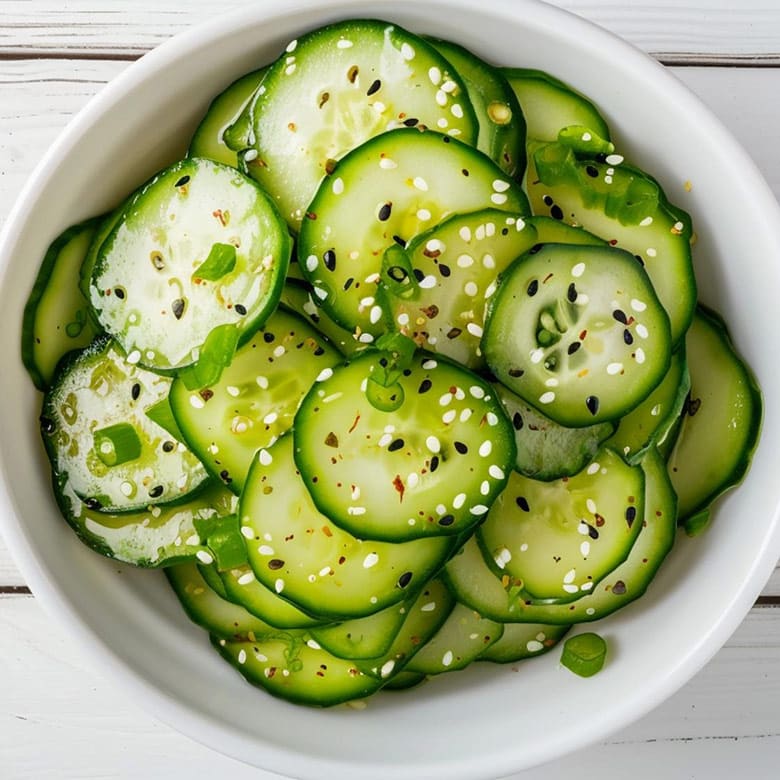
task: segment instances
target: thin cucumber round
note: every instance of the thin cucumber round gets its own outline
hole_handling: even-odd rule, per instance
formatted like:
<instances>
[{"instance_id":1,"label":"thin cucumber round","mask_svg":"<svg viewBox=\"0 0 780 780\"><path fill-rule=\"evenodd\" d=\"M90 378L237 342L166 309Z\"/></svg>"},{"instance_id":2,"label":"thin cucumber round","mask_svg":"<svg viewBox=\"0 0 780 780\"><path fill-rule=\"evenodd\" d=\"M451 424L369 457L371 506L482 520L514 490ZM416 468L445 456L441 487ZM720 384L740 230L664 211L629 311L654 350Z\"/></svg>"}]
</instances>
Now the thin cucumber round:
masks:
<instances>
[{"instance_id":1,"label":"thin cucumber round","mask_svg":"<svg viewBox=\"0 0 780 780\"><path fill-rule=\"evenodd\" d=\"M359 341L374 341L373 337L384 329L386 313L376 298L384 251L397 244L404 246L418 234L442 221L448 215L496 206L515 215L528 213L526 196L515 182L477 150L446 135L407 128L384 133L350 152L323 181L308 209L299 237L298 254L301 270L312 285L319 304L341 325L354 330Z\"/></svg>"},{"instance_id":2,"label":"thin cucumber round","mask_svg":"<svg viewBox=\"0 0 780 780\"><path fill-rule=\"evenodd\" d=\"M191 451L149 416L149 412L167 399L171 380L131 364L114 342L106 337L100 337L82 352L71 354L62 364L53 386L45 397L40 421L42 434L56 480L68 482L70 489L84 500L88 508L108 512L132 511L146 508L150 503L161 504L182 499L203 484L208 475L204 467Z\"/></svg>"},{"instance_id":3,"label":"thin cucumber round","mask_svg":"<svg viewBox=\"0 0 780 780\"><path fill-rule=\"evenodd\" d=\"M539 482L513 472L506 489L493 504L486 520L476 532L479 543L498 575L508 575L513 585L521 588L535 599L573 600L592 591L599 582L627 558L641 529L644 512L644 475L641 468L628 466L620 457L607 449L602 449L591 464L575 476L550 482Z\"/></svg>"},{"instance_id":4,"label":"thin cucumber round","mask_svg":"<svg viewBox=\"0 0 780 780\"><path fill-rule=\"evenodd\" d=\"M479 128L476 147L492 159L501 169L514 178L521 179L525 170L525 122L523 113L513 90L500 70L492 66L465 48L453 42L434 38L427 38L433 47L447 59L463 79L469 99L474 109Z\"/></svg>"},{"instance_id":5,"label":"thin cucumber round","mask_svg":"<svg viewBox=\"0 0 780 780\"><path fill-rule=\"evenodd\" d=\"M738 355L722 320L716 313L699 306L690 329L686 336L686 349L691 381L690 396L683 410L681 431L669 459L669 469L673 485L679 497L679 516L681 522L708 509L715 498L740 481L747 470L758 439L762 414L761 394L750 371Z\"/></svg>"},{"instance_id":6,"label":"thin cucumber round","mask_svg":"<svg viewBox=\"0 0 780 780\"><path fill-rule=\"evenodd\" d=\"M67 229L52 242L44 257L24 311L22 329L22 360L36 387L43 391L48 389L54 377L57 364L67 352L86 347L98 333L90 313L88 303L77 284L79 271L98 226L99 219L94 219Z\"/></svg>"},{"instance_id":7,"label":"thin cucumber round","mask_svg":"<svg viewBox=\"0 0 780 780\"><path fill-rule=\"evenodd\" d=\"M283 308L278 308L259 331L237 351L229 367L223 370L218 382L197 390L189 390L182 379L174 380L170 392L170 403L178 425L189 446L213 476L221 480L236 493L240 493L255 452L271 443L291 427L299 403L322 370L341 361L341 356L324 338L298 316Z\"/></svg>"},{"instance_id":8,"label":"thin cucumber round","mask_svg":"<svg viewBox=\"0 0 780 780\"><path fill-rule=\"evenodd\" d=\"M671 351L669 321L643 269L628 252L610 247L547 244L518 259L501 278L497 292L491 299L482 347L489 367L503 384L563 426L578 427L616 419L631 410L659 384L668 369Z\"/></svg>"},{"instance_id":9,"label":"thin cucumber round","mask_svg":"<svg viewBox=\"0 0 780 780\"><path fill-rule=\"evenodd\" d=\"M485 648L476 660L502 664L516 662L547 653L557 644L570 629L570 626L564 625L524 623L506 623L503 627L503 633L499 639Z\"/></svg>"},{"instance_id":10,"label":"thin cucumber round","mask_svg":"<svg viewBox=\"0 0 780 780\"><path fill-rule=\"evenodd\" d=\"M416 354L410 367L401 374L389 392L397 397L397 408L386 412L372 400L372 386L383 372L384 353L375 351L356 357L350 364L323 373L301 404L294 424L295 460L315 505L335 523L358 537L394 541L461 533L475 526L504 486L515 457L514 434L488 383L456 364L424 354Z\"/></svg>"},{"instance_id":11,"label":"thin cucumber round","mask_svg":"<svg viewBox=\"0 0 780 780\"><path fill-rule=\"evenodd\" d=\"M361 540L339 528L316 508L295 466L292 434L286 434L268 449L262 449L253 463L239 506L239 518L247 543L249 562L258 581L312 616L339 620L365 616L402 601L421 588L430 577L441 568L457 544L454 537L421 539L401 544Z\"/></svg>"},{"instance_id":12,"label":"thin cucumber round","mask_svg":"<svg viewBox=\"0 0 780 780\"><path fill-rule=\"evenodd\" d=\"M453 68L429 43L395 25L375 20L354 20L323 27L290 43L280 58L271 66L250 108L254 141L244 158L249 172L271 194L291 228L297 232L321 179L331 172L334 163L352 149L378 134L404 126L427 127L471 143L477 139L478 126L463 83Z\"/></svg>"},{"instance_id":13,"label":"thin cucumber round","mask_svg":"<svg viewBox=\"0 0 780 780\"><path fill-rule=\"evenodd\" d=\"M267 69L262 68L246 74L229 85L225 90L215 97L191 138L187 156L205 158L237 168L239 164L237 153L227 145L224 136L225 130L233 125L247 106L264 77Z\"/></svg>"},{"instance_id":14,"label":"thin cucumber round","mask_svg":"<svg viewBox=\"0 0 780 780\"><path fill-rule=\"evenodd\" d=\"M537 232L525 222L523 217L494 209L486 209L474 212L453 215L413 239L403 251L399 248L386 254L382 269L381 300L386 307L396 329L413 339L418 347L444 355L470 368L484 368L484 361L480 346L487 302L496 289L496 278L510 263L537 243Z\"/></svg>"},{"instance_id":15,"label":"thin cucumber round","mask_svg":"<svg viewBox=\"0 0 780 780\"><path fill-rule=\"evenodd\" d=\"M159 173L135 195L100 248L91 279L90 300L103 327L118 339L131 361L158 371L170 371L204 360L225 365L239 341L246 339L266 320L277 303L291 253L291 240L271 201L254 182L232 168L204 159L188 158Z\"/></svg>"},{"instance_id":16,"label":"thin cucumber round","mask_svg":"<svg viewBox=\"0 0 780 780\"><path fill-rule=\"evenodd\" d=\"M476 538L472 538L448 564L443 577L461 602L469 605L484 615L503 622L536 623L566 625L600 619L629 604L644 594L673 544L676 530L677 499L666 469L665 461L656 450L650 449L640 463L645 476L644 515L639 534L625 561L612 570L598 585L572 602L540 602L532 598L508 575L496 575L486 562Z\"/></svg>"}]
</instances>

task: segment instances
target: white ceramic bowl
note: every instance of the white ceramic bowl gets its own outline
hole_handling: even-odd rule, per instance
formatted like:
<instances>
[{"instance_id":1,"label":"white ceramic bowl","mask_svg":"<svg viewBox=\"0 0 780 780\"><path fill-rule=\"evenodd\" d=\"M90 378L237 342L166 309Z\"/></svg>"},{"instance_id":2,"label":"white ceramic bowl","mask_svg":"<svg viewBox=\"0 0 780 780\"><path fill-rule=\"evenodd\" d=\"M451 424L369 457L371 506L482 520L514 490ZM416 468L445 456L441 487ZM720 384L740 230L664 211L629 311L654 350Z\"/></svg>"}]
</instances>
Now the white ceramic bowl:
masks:
<instances>
[{"instance_id":1,"label":"white ceramic bowl","mask_svg":"<svg viewBox=\"0 0 780 780\"><path fill-rule=\"evenodd\" d=\"M530 0L391 0L371 2L352 0L270 0L175 38L127 69L87 106L45 156L5 227L0 253L0 399L0 508L3 532L23 574L53 618L70 628L101 668L151 712L187 734L239 759L282 773L307 778L485 778L499 776L548 760L600 738L647 712L690 678L718 649L743 618L768 577L780 551L777 517L780 486L772 457L780 444L780 418L773 400L780 397L780 376L773 336L780 278L780 218L776 203L750 160L707 109L660 66L618 39L576 17ZM434 681L407 695L379 695L364 712L341 708L323 712L284 704L249 686L211 650L204 633L189 623L159 574L126 570L81 546L55 508L36 422L40 401L22 367L18 349L22 309L40 260L50 240L68 225L106 210L156 169L180 154L211 97L238 75L274 58L289 39L324 22L352 16L372 16L394 20L412 29L457 40L495 63L547 69L597 100L628 157L660 179L671 198L692 213L699 238L695 258L702 299L725 314L740 349L756 371L767 401L762 439L751 471L741 488L722 501L711 529L697 540L681 539L645 599L596 626L611 644L610 662L601 674L585 681L558 666L556 653L509 669L486 664Z\"/></svg>"}]
</instances>

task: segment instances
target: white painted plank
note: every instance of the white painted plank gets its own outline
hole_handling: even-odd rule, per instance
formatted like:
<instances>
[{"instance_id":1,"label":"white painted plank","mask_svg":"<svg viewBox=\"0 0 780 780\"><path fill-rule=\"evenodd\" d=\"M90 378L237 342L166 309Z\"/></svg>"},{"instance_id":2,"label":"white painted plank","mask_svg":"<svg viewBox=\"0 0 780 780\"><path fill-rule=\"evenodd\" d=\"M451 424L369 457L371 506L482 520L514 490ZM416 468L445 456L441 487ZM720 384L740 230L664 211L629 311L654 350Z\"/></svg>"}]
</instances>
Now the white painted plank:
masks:
<instances>
[{"instance_id":1,"label":"white painted plank","mask_svg":"<svg viewBox=\"0 0 780 780\"><path fill-rule=\"evenodd\" d=\"M143 713L91 668L70 639L50 630L48 620L32 597L0 598L0 689L3 693L0 709L0 775L6 780L60 780L105 777L145 780L150 777L219 777L269 779L273 776L256 771L195 744ZM755 608L722 651L688 685L652 713L597 746L579 752L547 766L517 776L516 780L554 780L567 777L656 780L659 766L674 768L669 778L728 778L741 775L756 780L774 778L780 747L780 609Z\"/></svg>"},{"instance_id":2,"label":"white painted plank","mask_svg":"<svg viewBox=\"0 0 780 780\"><path fill-rule=\"evenodd\" d=\"M222 13L252 4L251 0L226 0L217 6L210 0L191 0L187 4L171 0L110 0L102 3L84 0L64 4L55 0L3 0L0 4L0 53L18 54L27 51L46 53L86 52L92 55L136 55L156 45L173 34ZM780 60L780 6L773 0L683 0L657 0L650 2L633 0L555 0L555 4L588 18L619 34L644 50L675 58L682 54L727 55L739 58Z\"/></svg>"}]
</instances>

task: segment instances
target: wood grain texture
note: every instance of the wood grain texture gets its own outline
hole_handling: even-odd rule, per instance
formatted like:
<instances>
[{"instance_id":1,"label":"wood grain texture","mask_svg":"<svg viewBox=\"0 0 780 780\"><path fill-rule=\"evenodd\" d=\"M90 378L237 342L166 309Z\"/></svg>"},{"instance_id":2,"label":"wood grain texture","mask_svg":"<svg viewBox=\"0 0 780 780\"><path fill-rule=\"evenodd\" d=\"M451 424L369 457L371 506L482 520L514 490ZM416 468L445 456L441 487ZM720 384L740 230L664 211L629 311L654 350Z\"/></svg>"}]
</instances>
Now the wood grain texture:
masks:
<instances>
[{"instance_id":1,"label":"wood grain texture","mask_svg":"<svg viewBox=\"0 0 780 780\"><path fill-rule=\"evenodd\" d=\"M0 709L0 752L3 780L81 780L86 777L143 780L150 778L229 777L233 780L269 780L276 775L257 771L196 744L153 720L90 668L69 638L50 630L48 619L32 597L0 598L0 657L5 661L0 676L3 693ZM515 780L554 780L567 777L611 779L657 780L659 766L668 767L664 777L715 779L741 776L756 780L775 778L780 745L780 721L777 704L780 693L780 609L755 609L713 661L683 689L649 715L599 744L543 767L517 775ZM265 695L258 691L259 708Z\"/></svg>"},{"instance_id":2,"label":"wood grain texture","mask_svg":"<svg viewBox=\"0 0 780 780\"><path fill-rule=\"evenodd\" d=\"M134 57L184 29L209 19L216 13L222 14L252 4L251 0L227 0L217 6L210 0L191 0L187 4L170 0L143 0L133 3L112 0L99 4L85 0L63 3L52 0L1 0L0 5L0 55L27 56L31 53L51 56ZM608 0L558 0L553 3L604 26L645 50L656 54L668 61L710 61L727 59L744 63L780 63L780 8L774 0L751 0L738 4L731 0L656 0L652 2Z\"/></svg>"}]
</instances>

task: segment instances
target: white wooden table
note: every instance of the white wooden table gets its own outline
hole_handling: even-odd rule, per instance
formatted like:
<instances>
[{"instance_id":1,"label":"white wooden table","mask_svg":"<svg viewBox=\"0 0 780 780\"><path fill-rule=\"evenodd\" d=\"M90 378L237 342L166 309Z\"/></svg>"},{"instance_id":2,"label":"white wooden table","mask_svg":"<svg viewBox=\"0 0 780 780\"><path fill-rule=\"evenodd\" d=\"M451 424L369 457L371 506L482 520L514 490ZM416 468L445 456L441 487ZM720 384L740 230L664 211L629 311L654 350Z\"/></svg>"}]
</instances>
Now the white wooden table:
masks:
<instances>
[{"instance_id":1,"label":"white wooden table","mask_svg":"<svg viewBox=\"0 0 780 780\"><path fill-rule=\"evenodd\" d=\"M155 778L229 776L234 779L271 777L191 742L130 704L112 683L89 667L78 646L53 626L26 586L0 540L0 777L4 780L62 778ZM524 780L566 778L706 778L710 780L740 776L748 780L780 777L780 568L740 628L709 665L676 695L648 716L594 747L518 776ZM133 60L178 31L247 2L200 0L121 0L113 1L0 0L0 225L40 155L74 113ZM660 59L709 104L751 152L776 193L780 193L780 0L657 0L645 3L628 0L555 0L557 4L604 25Z\"/></svg>"}]
</instances>

